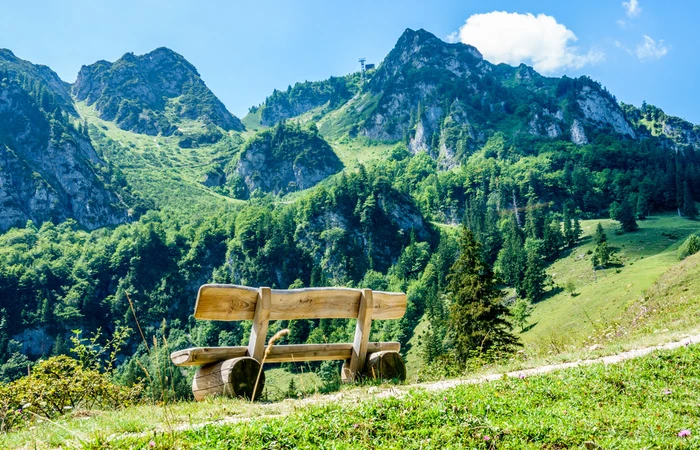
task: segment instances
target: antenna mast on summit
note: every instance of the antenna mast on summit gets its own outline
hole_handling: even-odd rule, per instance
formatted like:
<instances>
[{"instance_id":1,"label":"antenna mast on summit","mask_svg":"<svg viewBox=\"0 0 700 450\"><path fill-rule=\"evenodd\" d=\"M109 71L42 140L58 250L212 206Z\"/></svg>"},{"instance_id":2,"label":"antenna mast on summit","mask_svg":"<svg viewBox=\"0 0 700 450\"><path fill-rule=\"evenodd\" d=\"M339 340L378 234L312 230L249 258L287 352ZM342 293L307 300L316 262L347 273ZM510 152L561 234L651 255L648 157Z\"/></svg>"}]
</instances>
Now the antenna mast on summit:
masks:
<instances>
[{"instance_id":1,"label":"antenna mast on summit","mask_svg":"<svg viewBox=\"0 0 700 450\"><path fill-rule=\"evenodd\" d=\"M361 65L361 81L364 82L366 69L365 66L365 64L366 58L359 58L359 61Z\"/></svg>"}]
</instances>

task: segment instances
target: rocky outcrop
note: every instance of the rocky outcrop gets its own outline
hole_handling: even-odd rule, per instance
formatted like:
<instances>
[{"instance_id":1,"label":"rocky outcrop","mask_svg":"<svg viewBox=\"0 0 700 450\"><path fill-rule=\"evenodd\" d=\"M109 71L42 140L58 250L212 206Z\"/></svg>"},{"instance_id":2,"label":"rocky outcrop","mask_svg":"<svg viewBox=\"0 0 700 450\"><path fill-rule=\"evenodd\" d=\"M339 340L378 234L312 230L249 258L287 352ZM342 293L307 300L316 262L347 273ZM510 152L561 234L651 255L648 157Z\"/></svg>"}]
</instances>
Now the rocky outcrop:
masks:
<instances>
[{"instance_id":1,"label":"rocky outcrop","mask_svg":"<svg viewBox=\"0 0 700 450\"><path fill-rule=\"evenodd\" d=\"M203 82L194 66L178 53L166 48L160 48L139 57L130 52L115 62L99 61L91 65L82 67L71 90L77 99L94 105L102 119L116 122L121 129L152 135L169 135L177 130L179 119L199 120L206 125L215 125L227 130L240 131L244 129L239 119L232 115Z\"/></svg>"},{"instance_id":2,"label":"rocky outcrop","mask_svg":"<svg viewBox=\"0 0 700 450\"><path fill-rule=\"evenodd\" d=\"M0 232L31 220L40 223L47 221L62 221L71 217L88 229L122 223L128 219L126 206L110 188L98 170L103 164L83 131L76 129L73 106L66 107L65 86L57 81L59 77L47 73L45 68L34 69L28 62L18 63L0 54L0 206Z\"/></svg>"},{"instance_id":3,"label":"rocky outcrop","mask_svg":"<svg viewBox=\"0 0 700 450\"><path fill-rule=\"evenodd\" d=\"M276 194L281 194L309 188L331 175L341 171L343 165L330 146L315 130L302 129L297 125L279 124L272 129L260 132L244 146L234 173L242 178L249 192L259 190Z\"/></svg>"},{"instance_id":4,"label":"rocky outcrop","mask_svg":"<svg viewBox=\"0 0 700 450\"><path fill-rule=\"evenodd\" d=\"M599 89L595 89L589 86L584 86L579 94L577 101L583 115L583 120L588 124L597 128L610 128L616 133L631 138L636 138L636 134L619 106L611 97Z\"/></svg>"}]
</instances>

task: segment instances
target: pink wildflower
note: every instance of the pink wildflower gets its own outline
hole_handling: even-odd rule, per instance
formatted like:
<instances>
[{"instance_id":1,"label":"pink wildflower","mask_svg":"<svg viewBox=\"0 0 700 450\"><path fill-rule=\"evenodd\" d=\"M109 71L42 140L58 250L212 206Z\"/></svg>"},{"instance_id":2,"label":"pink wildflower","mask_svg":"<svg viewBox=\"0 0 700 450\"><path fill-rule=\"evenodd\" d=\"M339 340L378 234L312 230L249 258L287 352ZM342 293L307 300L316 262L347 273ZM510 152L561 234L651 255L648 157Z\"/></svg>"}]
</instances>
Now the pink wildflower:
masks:
<instances>
[{"instance_id":1,"label":"pink wildflower","mask_svg":"<svg viewBox=\"0 0 700 450\"><path fill-rule=\"evenodd\" d=\"M156 445L155 441L151 440L149 443L149 447L154 448Z\"/></svg>"},{"instance_id":2,"label":"pink wildflower","mask_svg":"<svg viewBox=\"0 0 700 450\"><path fill-rule=\"evenodd\" d=\"M490 436L486 435L483 437L484 441L489 441L491 439Z\"/></svg>"},{"instance_id":3,"label":"pink wildflower","mask_svg":"<svg viewBox=\"0 0 700 450\"><path fill-rule=\"evenodd\" d=\"M682 437L681 438L685 437L689 437L691 434L690 430L686 429L682 429L678 434L678 437Z\"/></svg>"},{"instance_id":4,"label":"pink wildflower","mask_svg":"<svg viewBox=\"0 0 700 450\"><path fill-rule=\"evenodd\" d=\"M663 392L664 395L670 395L672 393L671 389L665 389Z\"/></svg>"},{"instance_id":5,"label":"pink wildflower","mask_svg":"<svg viewBox=\"0 0 700 450\"><path fill-rule=\"evenodd\" d=\"M522 379L526 378L526 375L522 373L520 373L519 376L520 379Z\"/></svg>"}]
</instances>

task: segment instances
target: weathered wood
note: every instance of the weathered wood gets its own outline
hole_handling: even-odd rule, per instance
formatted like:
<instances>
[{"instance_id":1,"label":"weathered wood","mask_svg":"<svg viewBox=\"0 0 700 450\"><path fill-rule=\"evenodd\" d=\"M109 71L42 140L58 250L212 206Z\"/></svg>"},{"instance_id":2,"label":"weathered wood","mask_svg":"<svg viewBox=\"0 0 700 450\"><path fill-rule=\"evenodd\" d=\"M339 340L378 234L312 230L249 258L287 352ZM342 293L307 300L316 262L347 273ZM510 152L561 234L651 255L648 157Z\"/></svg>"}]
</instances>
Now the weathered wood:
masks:
<instances>
[{"instance_id":1,"label":"weathered wood","mask_svg":"<svg viewBox=\"0 0 700 450\"><path fill-rule=\"evenodd\" d=\"M279 290L271 289L271 304L269 320L285 320L323 318L354 318L358 316L362 290L343 288L307 288L305 289ZM230 321L254 319L259 290L244 286L232 285L209 284L201 287L198 294L194 315L196 319ZM395 319L401 318L405 313L407 301L405 293L398 293L373 291L374 304L372 317L376 320Z\"/></svg>"},{"instance_id":2,"label":"weathered wood","mask_svg":"<svg viewBox=\"0 0 700 450\"><path fill-rule=\"evenodd\" d=\"M271 289L267 287L261 287L260 289L252 326L248 348L248 355L261 363L264 353L270 313Z\"/></svg>"},{"instance_id":3,"label":"weathered wood","mask_svg":"<svg viewBox=\"0 0 700 450\"><path fill-rule=\"evenodd\" d=\"M340 343L338 344L312 344L274 345L266 361L271 363L331 360L346 360L351 358L353 343ZM171 353L171 359L174 364L180 366L199 366L234 358L242 357L247 355L248 347L242 346L234 347L206 347L185 349ZM369 354L381 351L400 351L400 342L368 342L367 353Z\"/></svg>"},{"instance_id":4,"label":"weathered wood","mask_svg":"<svg viewBox=\"0 0 700 450\"><path fill-rule=\"evenodd\" d=\"M369 355L363 372L365 376L374 379L388 380L397 379L404 381L406 378L406 369L405 364L400 354L396 351L380 351Z\"/></svg>"},{"instance_id":5,"label":"weathered wood","mask_svg":"<svg viewBox=\"0 0 700 450\"><path fill-rule=\"evenodd\" d=\"M356 328L350 360L348 367L349 373L349 382L353 381L358 373L363 369L367 353L367 349L371 327L373 311L373 292L369 289L363 289L357 319Z\"/></svg>"},{"instance_id":6,"label":"weathered wood","mask_svg":"<svg viewBox=\"0 0 700 450\"><path fill-rule=\"evenodd\" d=\"M200 367L193 378L192 390L196 400L200 401L206 397L216 395L251 398L260 366L259 362L249 357L241 357L218 362ZM255 396L258 398L264 387L264 373L262 373Z\"/></svg>"}]
</instances>

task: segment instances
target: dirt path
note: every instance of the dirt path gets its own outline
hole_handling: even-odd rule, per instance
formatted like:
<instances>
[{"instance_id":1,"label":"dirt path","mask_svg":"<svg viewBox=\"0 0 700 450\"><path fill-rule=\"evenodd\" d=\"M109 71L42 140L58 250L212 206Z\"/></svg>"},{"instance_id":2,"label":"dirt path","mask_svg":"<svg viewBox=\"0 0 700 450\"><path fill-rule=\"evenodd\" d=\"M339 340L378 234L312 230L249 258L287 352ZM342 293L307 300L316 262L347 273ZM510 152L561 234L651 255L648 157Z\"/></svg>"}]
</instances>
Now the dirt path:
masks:
<instances>
[{"instance_id":1,"label":"dirt path","mask_svg":"<svg viewBox=\"0 0 700 450\"><path fill-rule=\"evenodd\" d=\"M696 334L677 341L661 345L640 348L613 355L597 358L581 360L566 363L554 364L503 373L499 373L469 378L447 380L436 382L403 385L384 388L372 387L368 390L377 398L403 396L410 390L423 389L430 391L437 391L449 389L460 385L485 383L506 377L527 377L582 366L596 364L614 364L627 360L644 356L658 350L669 350L692 344L700 343L700 334ZM155 430L156 433L191 430L195 430L210 425L219 425L246 422L252 420L283 417L298 408L303 406L331 402L356 402L367 396L368 392L360 389L355 389L332 394L316 395L302 399L288 399L281 402L262 406L274 408L274 412L253 417L223 417L218 420L196 424L177 424L167 430L163 429ZM107 440L153 435L154 429L146 432L136 433L121 433L110 436ZM285 412L280 413L280 405L286 406L281 409Z\"/></svg>"}]
</instances>

